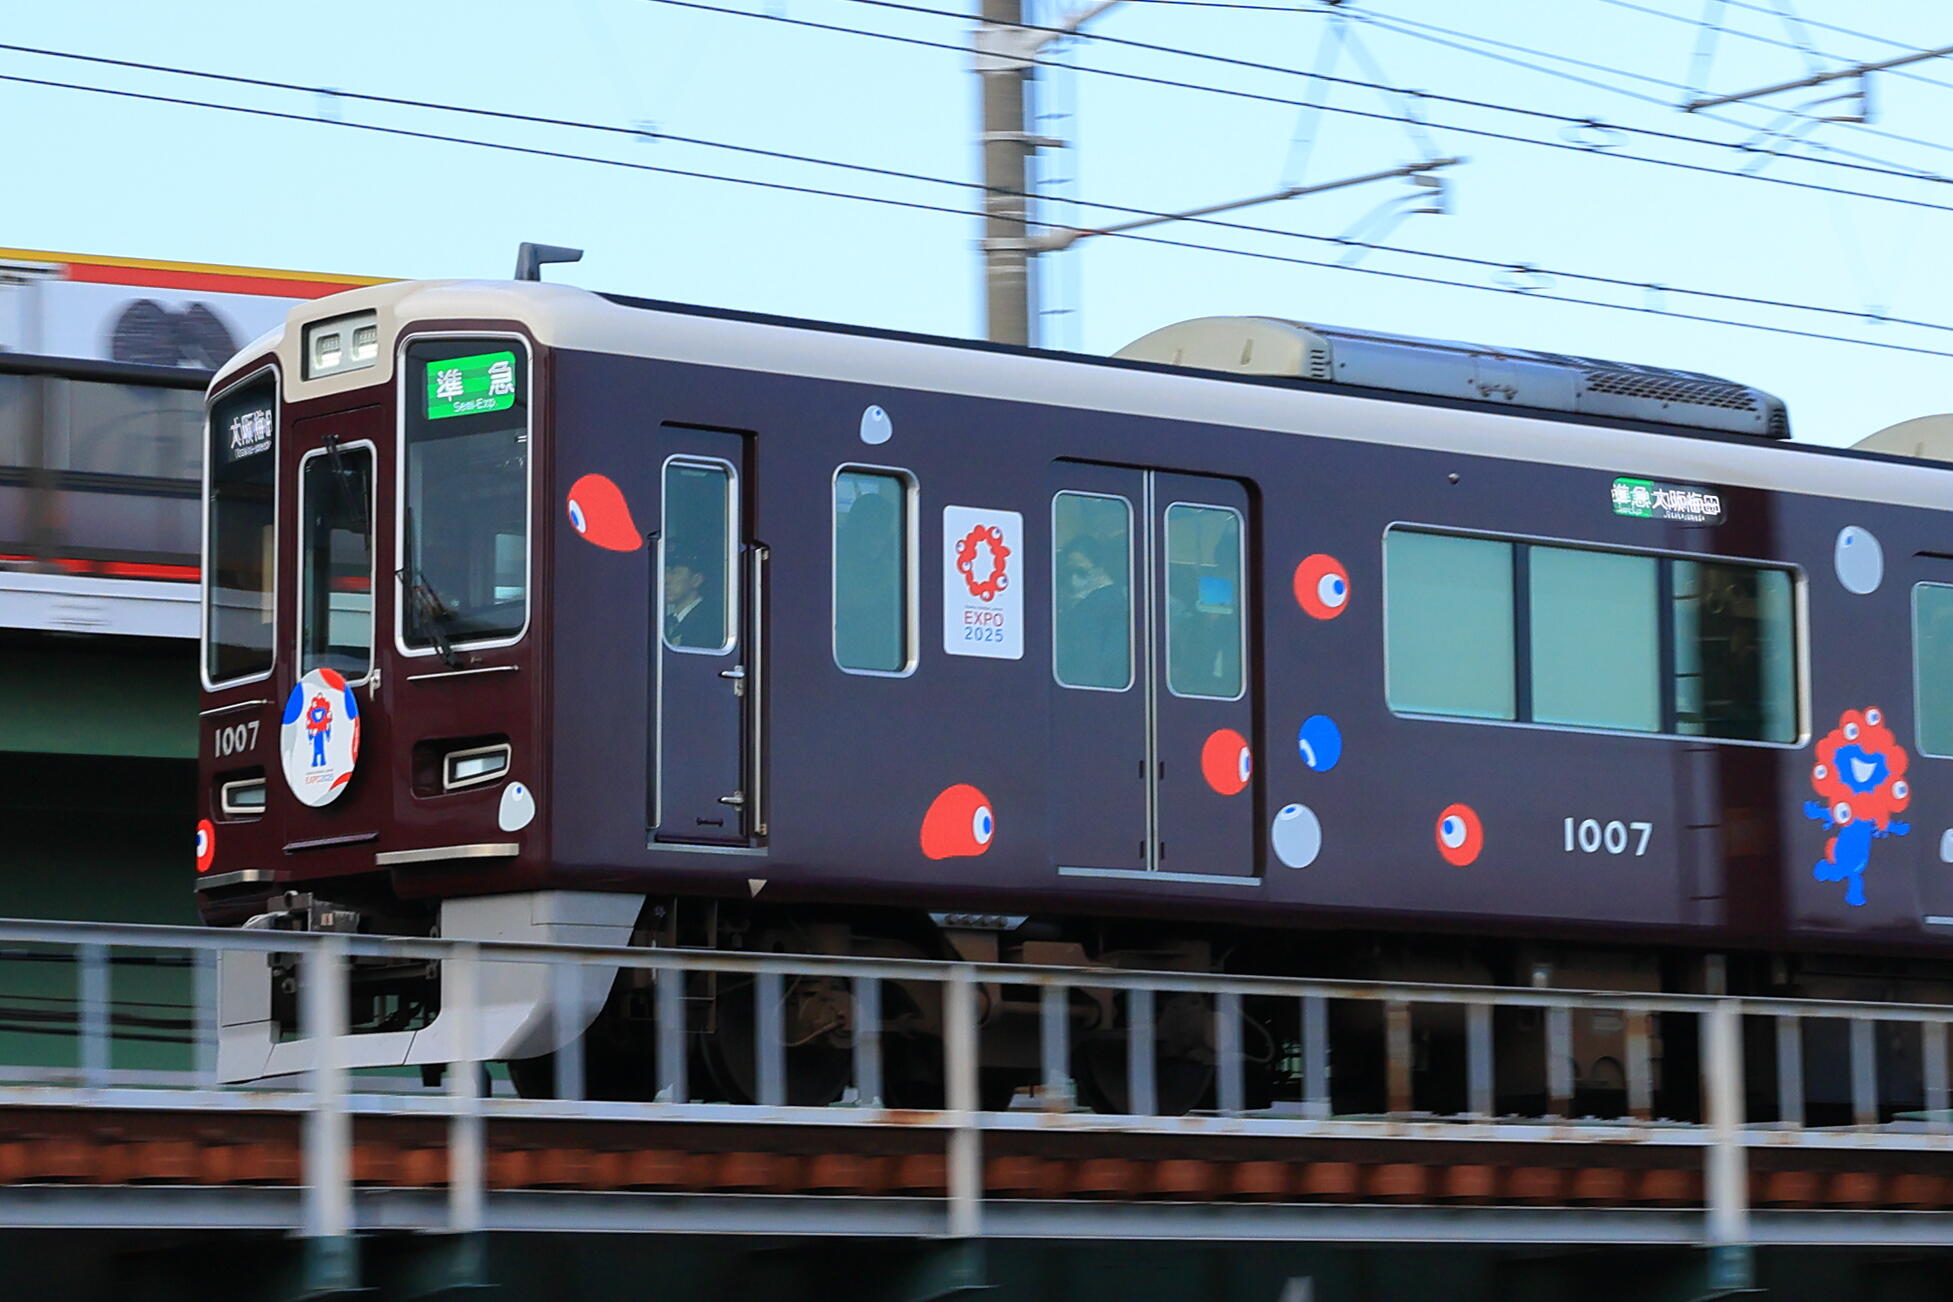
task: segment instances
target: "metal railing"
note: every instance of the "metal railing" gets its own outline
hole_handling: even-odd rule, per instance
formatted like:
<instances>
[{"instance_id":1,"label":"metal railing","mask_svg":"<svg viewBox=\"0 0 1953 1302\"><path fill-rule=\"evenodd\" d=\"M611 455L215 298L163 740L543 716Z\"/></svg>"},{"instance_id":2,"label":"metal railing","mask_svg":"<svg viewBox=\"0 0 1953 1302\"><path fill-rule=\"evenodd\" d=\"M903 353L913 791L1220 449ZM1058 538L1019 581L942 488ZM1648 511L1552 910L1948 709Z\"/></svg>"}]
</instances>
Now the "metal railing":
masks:
<instances>
[{"instance_id":1,"label":"metal railing","mask_svg":"<svg viewBox=\"0 0 1953 1302\"><path fill-rule=\"evenodd\" d=\"M1632 1143L1693 1151L1704 1172L1703 1243L1735 1246L1749 1241L1748 1153L1763 1146L1952 1152L1945 1031L1953 1009L1928 1006L1229 976L956 962L491 943L249 930L0 921L0 1000L10 963L31 958L73 967L72 1063L26 1062L19 1034L0 1028L0 1108L85 1107L293 1113L303 1116L303 1235L328 1239L352 1232L351 1126L355 1116L393 1114L445 1118L448 1133L447 1228L463 1234L482 1229L485 1200L484 1122L507 1117L930 1129L943 1135L948 1173L943 1228L954 1237L984 1232L983 1136L1012 1130L1466 1142L1550 1146ZM656 1028L647 1102L585 1099L579 1053L557 1053L557 1098L524 1100L485 1090L477 1060L484 974L500 963L550 964L567 992L585 964L650 973ZM460 1028L440 1090L344 1067L349 964L379 959L439 962L441 1012ZM226 1086L215 1079L214 986L219 953L297 956L302 1030L318 1050L303 1080ZM750 979L755 1032L752 1103L704 1101L688 1074L693 974ZM190 967L195 1006L187 1024L191 1065L180 1070L118 1068L114 1010L117 974L156 971L159 959ZM838 1103L816 1107L788 1102L787 983L812 979L845 986L851 1010L849 1082ZM897 983L940 996L943 1107L918 1112L886 1106L887 990ZM1005 992L1038 1011L1036 1084L1001 1111L980 1109L979 1041L986 1014ZM1199 1052L1213 1072L1194 1112L1160 1115L1155 1035L1161 999L1192 1001L1208 1027ZM1077 1107L1072 1044L1080 997L1114 1011L1124 1046L1124 1111L1095 1113ZM1618 1116L1576 1116L1575 1019L1604 1016L1624 1059ZM1801 1028L1822 1018L1844 1024L1850 1119L1834 1126L1806 1124L1810 1052ZM1455 1108L1418 1111L1418 1016L1463 1020ZM1543 1071L1542 1106L1501 1112L1502 1057L1518 1047ZM1896 1055L1915 1079L1879 1080L1879 1034L1918 1051ZM1364 1110L1338 1102L1337 1083L1352 1071L1372 1082ZM1750 1122L1745 1109L1774 1080L1774 1117ZM1684 1060L1699 1068L1699 1091L1674 1081ZM1352 1037L1338 1014L1376 1027ZM1915 1100L1917 1110L1881 1106L1881 1097Z\"/></svg>"}]
</instances>

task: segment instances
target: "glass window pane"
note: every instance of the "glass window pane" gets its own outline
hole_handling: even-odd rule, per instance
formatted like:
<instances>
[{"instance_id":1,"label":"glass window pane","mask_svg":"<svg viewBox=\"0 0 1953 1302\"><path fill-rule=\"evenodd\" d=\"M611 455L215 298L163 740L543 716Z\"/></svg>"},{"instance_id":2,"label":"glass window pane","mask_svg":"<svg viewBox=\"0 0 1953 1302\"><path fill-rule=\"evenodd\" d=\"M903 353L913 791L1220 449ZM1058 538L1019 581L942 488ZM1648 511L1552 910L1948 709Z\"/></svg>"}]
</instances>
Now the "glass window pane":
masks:
<instances>
[{"instance_id":1,"label":"glass window pane","mask_svg":"<svg viewBox=\"0 0 1953 1302\"><path fill-rule=\"evenodd\" d=\"M1533 721L1639 731L1661 730L1661 702L1657 560L1652 557L1552 547L1529 548Z\"/></svg>"},{"instance_id":2,"label":"glass window pane","mask_svg":"<svg viewBox=\"0 0 1953 1302\"><path fill-rule=\"evenodd\" d=\"M212 407L210 418L210 497L206 554L206 675L216 684L270 671L273 659L274 496L276 397L275 383L268 375L229 392Z\"/></svg>"},{"instance_id":3,"label":"glass window pane","mask_svg":"<svg viewBox=\"0 0 1953 1302\"><path fill-rule=\"evenodd\" d=\"M1392 710L1499 720L1515 719L1513 552L1511 543L1393 529L1385 535L1387 700Z\"/></svg>"},{"instance_id":4,"label":"glass window pane","mask_svg":"<svg viewBox=\"0 0 1953 1302\"><path fill-rule=\"evenodd\" d=\"M352 682L365 679L372 663L372 456L369 449L353 449L335 458L328 454L310 456L303 465L301 488L300 674L318 667L330 667Z\"/></svg>"},{"instance_id":5,"label":"glass window pane","mask_svg":"<svg viewBox=\"0 0 1953 1302\"><path fill-rule=\"evenodd\" d=\"M886 673L901 673L909 665L908 498L906 479L891 473L847 470L837 475L834 487L834 652L837 663L845 669Z\"/></svg>"},{"instance_id":6,"label":"glass window pane","mask_svg":"<svg viewBox=\"0 0 1953 1302\"><path fill-rule=\"evenodd\" d=\"M518 635L526 625L529 491L529 435L526 355L521 344L498 338L416 343L409 348L403 383L409 386L407 441L403 629L407 645L418 648L506 639Z\"/></svg>"},{"instance_id":7,"label":"glass window pane","mask_svg":"<svg viewBox=\"0 0 1953 1302\"><path fill-rule=\"evenodd\" d=\"M1678 733L1716 738L1786 742L1795 740L1798 733L1793 588L1789 572L1764 567L1678 560L1672 563L1675 634L1675 695Z\"/></svg>"},{"instance_id":8,"label":"glass window pane","mask_svg":"<svg viewBox=\"0 0 1953 1302\"><path fill-rule=\"evenodd\" d=\"M1166 612L1166 643L1169 689L1178 695L1230 699L1238 698L1243 692L1243 576L1240 515L1226 508L1173 504L1165 514Z\"/></svg>"},{"instance_id":9,"label":"glass window pane","mask_svg":"<svg viewBox=\"0 0 1953 1302\"><path fill-rule=\"evenodd\" d=\"M730 649L733 614L730 580L735 568L732 552L732 475L723 465L674 461L666 465L664 477L663 595L664 643L669 648L717 653Z\"/></svg>"},{"instance_id":10,"label":"glass window pane","mask_svg":"<svg viewBox=\"0 0 1953 1302\"><path fill-rule=\"evenodd\" d=\"M1055 496L1053 511L1054 672L1061 685L1122 691L1132 684L1132 508L1122 497L1066 492Z\"/></svg>"},{"instance_id":11,"label":"glass window pane","mask_svg":"<svg viewBox=\"0 0 1953 1302\"><path fill-rule=\"evenodd\" d=\"M1953 585L1923 584L1914 587L1915 665L1918 717L1918 744L1921 752L1938 756L1953 756Z\"/></svg>"}]
</instances>

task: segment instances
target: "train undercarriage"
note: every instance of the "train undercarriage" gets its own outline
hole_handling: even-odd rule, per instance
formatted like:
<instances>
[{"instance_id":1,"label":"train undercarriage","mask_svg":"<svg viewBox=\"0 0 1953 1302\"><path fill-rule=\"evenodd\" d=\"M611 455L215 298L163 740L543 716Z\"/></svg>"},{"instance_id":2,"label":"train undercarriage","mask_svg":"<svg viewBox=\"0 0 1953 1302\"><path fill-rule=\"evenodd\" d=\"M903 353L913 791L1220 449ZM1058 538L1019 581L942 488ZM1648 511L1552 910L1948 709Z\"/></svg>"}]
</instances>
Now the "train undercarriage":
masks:
<instances>
[{"instance_id":1,"label":"train undercarriage","mask_svg":"<svg viewBox=\"0 0 1953 1302\"><path fill-rule=\"evenodd\" d=\"M1926 960L1666 949L1428 934L1202 928L1133 919L1064 920L667 898L645 902L628 936L631 946L1140 971L1173 971L1465 985L1953 1003L1953 974ZM1382 1002L1332 1000L1327 1028L1332 1108L1338 1115L1411 1111L1439 1116L1466 1112L1466 1009L1415 1005L1395 1029ZM1555 1098L1546 1028L1532 1009L1495 1010L1494 1108L1502 1115L1626 1116L1630 1025L1617 1012L1576 1013L1559 1047L1569 1057ZM592 1099L651 1099L655 1093L659 1002L652 971L624 969L586 992L574 1070L565 1073L558 1047L507 1059L508 1076L521 1095L549 1098L567 1082ZM761 1097L755 979L720 973L691 973L682 994L690 1087L694 1099L748 1103ZM848 1098L862 1013L846 980L796 978L779 990L784 1102L819 1106ZM928 1111L945 1106L941 986L890 978L878 993L883 1105ZM1041 989L1004 980L977 983L980 1105L990 1111L1041 1095ZM1123 998L1085 979L1067 990L1068 1088L1081 1106L1108 1113L1127 1112L1128 1031ZM1151 1010L1156 1110L1175 1115L1215 1107L1216 1021L1207 995L1162 997ZM1302 1097L1303 1012L1293 999L1243 998L1244 1093L1250 1109ZM372 1037L429 1031L440 1015L438 964L353 963L352 1026ZM1699 1118L1696 1028L1654 1016L1644 1030L1658 1117ZM1851 1118L1845 1025L1806 1018L1806 1110L1812 1123ZM261 915L258 926L430 932L432 922L291 896L286 909ZM1895 1083L1919 1080L1919 1043L1897 1036L1875 1045L1881 1116L1924 1106ZM281 1039L297 1034L300 972L274 960L270 1014ZM1407 1100L1385 1078L1385 1036L1407 1033L1414 1059ZM1768 1116L1775 1105L1775 1081L1751 1080L1751 1116ZM1767 1040L1776 1029L1759 1017L1744 1033ZM556 1045L568 1037L550 1030L541 1043Z\"/></svg>"}]
</instances>

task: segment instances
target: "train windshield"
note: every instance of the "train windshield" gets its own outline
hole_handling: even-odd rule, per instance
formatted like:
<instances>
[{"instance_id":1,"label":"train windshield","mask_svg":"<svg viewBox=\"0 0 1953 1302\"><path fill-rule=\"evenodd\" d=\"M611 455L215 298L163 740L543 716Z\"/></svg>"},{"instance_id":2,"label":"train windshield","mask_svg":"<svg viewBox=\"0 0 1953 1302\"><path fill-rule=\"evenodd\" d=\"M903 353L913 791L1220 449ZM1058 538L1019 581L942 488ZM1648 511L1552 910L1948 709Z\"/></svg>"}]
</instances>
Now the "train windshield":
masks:
<instances>
[{"instance_id":1,"label":"train windshield","mask_svg":"<svg viewBox=\"0 0 1953 1302\"><path fill-rule=\"evenodd\" d=\"M269 674L273 659L273 591L275 556L275 490L277 389L273 375L266 373L226 392L212 407L208 429L210 442L205 581L205 676L212 686Z\"/></svg>"},{"instance_id":2,"label":"train windshield","mask_svg":"<svg viewBox=\"0 0 1953 1302\"><path fill-rule=\"evenodd\" d=\"M455 645L515 640L527 623L530 435L527 349L518 341L503 339L422 339L409 346L402 378L407 390L404 470L401 632L408 648L446 650Z\"/></svg>"}]
</instances>

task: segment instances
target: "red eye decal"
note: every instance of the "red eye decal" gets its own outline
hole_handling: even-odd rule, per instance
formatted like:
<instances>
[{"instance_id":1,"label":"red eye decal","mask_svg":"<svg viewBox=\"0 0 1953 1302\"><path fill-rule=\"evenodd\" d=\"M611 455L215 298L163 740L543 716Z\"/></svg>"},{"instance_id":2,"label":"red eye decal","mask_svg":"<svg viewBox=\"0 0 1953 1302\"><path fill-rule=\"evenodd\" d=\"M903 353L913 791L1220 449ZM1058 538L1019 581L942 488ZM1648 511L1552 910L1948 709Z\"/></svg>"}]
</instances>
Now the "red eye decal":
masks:
<instances>
[{"instance_id":1,"label":"red eye decal","mask_svg":"<svg viewBox=\"0 0 1953 1302\"><path fill-rule=\"evenodd\" d=\"M207 872L214 862L215 842L215 828L210 820L206 819L199 822L196 831L196 868L199 873Z\"/></svg>"},{"instance_id":2,"label":"red eye decal","mask_svg":"<svg viewBox=\"0 0 1953 1302\"><path fill-rule=\"evenodd\" d=\"M1318 620L1334 619L1346 609L1350 593L1347 571L1334 557L1324 554L1314 554L1304 559L1296 569L1293 582L1295 597L1304 611Z\"/></svg>"},{"instance_id":3,"label":"red eye decal","mask_svg":"<svg viewBox=\"0 0 1953 1302\"><path fill-rule=\"evenodd\" d=\"M1238 793L1246 787L1252 773L1252 753L1246 740L1241 734L1231 729L1220 729L1211 734L1204 743L1201 758L1202 773L1208 784L1221 795L1230 796Z\"/></svg>"},{"instance_id":4,"label":"red eye decal","mask_svg":"<svg viewBox=\"0 0 1953 1302\"><path fill-rule=\"evenodd\" d=\"M592 473L581 476L571 488L566 506L569 523L586 541L613 551L628 552L638 550L643 544L643 537L633 520L622 491L604 475Z\"/></svg>"},{"instance_id":5,"label":"red eye decal","mask_svg":"<svg viewBox=\"0 0 1953 1302\"><path fill-rule=\"evenodd\" d=\"M1483 848L1483 831L1478 815L1470 806L1461 803L1447 806L1440 815L1435 828L1435 839L1439 852L1446 861L1456 866L1465 866L1475 862Z\"/></svg>"},{"instance_id":6,"label":"red eye decal","mask_svg":"<svg viewBox=\"0 0 1953 1302\"><path fill-rule=\"evenodd\" d=\"M957 784L946 789L935 798L924 817L920 835L920 847L927 858L934 860L957 857L973 857L985 853L994 838L995 821L989 800L980 790L967 784Z\"/></svg>"}]
</instances>

